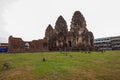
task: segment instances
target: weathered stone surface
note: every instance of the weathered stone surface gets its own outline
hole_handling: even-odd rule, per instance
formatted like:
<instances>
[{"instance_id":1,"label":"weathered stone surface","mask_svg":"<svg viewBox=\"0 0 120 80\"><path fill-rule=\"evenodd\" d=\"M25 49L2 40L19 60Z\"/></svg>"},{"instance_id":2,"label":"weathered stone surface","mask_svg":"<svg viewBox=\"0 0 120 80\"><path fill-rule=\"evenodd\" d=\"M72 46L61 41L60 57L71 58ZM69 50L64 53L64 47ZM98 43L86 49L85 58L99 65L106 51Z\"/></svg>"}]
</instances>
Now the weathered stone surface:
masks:
<instances>
[{"instance_id":1,"label":"weathered stone surface","mask_svg":"<svg viewBox=\"0 0 120 80\"><path fill-rule=\"evenodd\" d=\"M76 48L79 50L91 50L92 47L94 47L93 43L94 37L91 31L90 33L86 27L86 23L85 19L81 13L82 12L76 11L73 16L72 19L71 24L70 28L71 26L70 32L74 35L71 36L72 38L71 42L75 44L72 45L73 49Z\"/></svg>"},{"instance_id":2,"label":"weathered stone surface","mask_svg":"<svg viewBox=\"0 0 120 80\"><path fill-rule=\"evenodd\" d=\"M61 33L66 34L68 31L67 27L67 23L66 22L62 16L59 16L56 22L55 27L56 33Z\"/></svg>"},{"instance_id":3,"label":"weathered stone surface","mask_svg":"<svg viewBox=\"0 0 120 80\"><path fill-rule=\"evenodd\" d=\"M74 51L78 50L76 51L81 50L93 50L94 46L93 43L94 37L92 32L89 32L87 28L86 27L86 23L85 19L81 13L82 12L76 11L73 15L70 27L70 31L68 31L67 26L67 24L63 17L61 16L58 18L55 24L55 28L52 33L52 34L50 33L51 34L48 34L52 36L49 36L49 47L50 50L60 50L58 51L63 50L61 51L66 50L76 50ZM46 30L47 31L48 27ZM49 30L48 32L49 33Z\"/></svg>"},{"instance_id":4,"label":"weathered stone surface","mask_svg":"<svg viewBox=\"0 0 120 80\"><path fill-rule=\"evenodd\" d=\"M86 27L86 23L85 19L81 13L80 11L75 11L75 13L73 15L71 23L71 28L74 27L78 27L79 25L79 28Z\"/></svg>"},{"instance_id":5,"label":"weathered stone surface","mask_svg":"<svg viewBox=\"0 0 120 80\"><path fill-rule=\"evenodd\" d=\"M50 38L53 32L53 29L51 25L49 24L45 32L45 39L49 40L49 36Z\"/></svg>"},{"instance_id":6,"label":"weathered stone surface","mask_svg":"<svg viewBox=\"0 0 120 80\"><path fill-rule=\"evenodd\" d=\"M47 39L49 43L48 42L49 46L49 49L52 50L63 50L64 49L64 45L66 42L66 35L68 32L67 26L66 22L62 16L59 16L55 24L55 29L52 30L51 28L52 32L48 31L49 32L45 32L50 34L48 34L49 36L48 38L47 36L46 34L45 39L47 37ZM46 30L47 31L48 29L48 27L50 27L49 25Z\"/></svg>"},{"instance_id":7,"label":"weathered stone surface","mask_svg":"<svg viewBox=\"0 0 120 80\"><path fill-rule=\"evenodd\" d=\"M57 49L58 50L63 50L66 42L66 34L68 33L67 24L63 17L61 16L60 15L56 22L55 27L56 40L55 41Z\"/></svg>"}]
</instances>

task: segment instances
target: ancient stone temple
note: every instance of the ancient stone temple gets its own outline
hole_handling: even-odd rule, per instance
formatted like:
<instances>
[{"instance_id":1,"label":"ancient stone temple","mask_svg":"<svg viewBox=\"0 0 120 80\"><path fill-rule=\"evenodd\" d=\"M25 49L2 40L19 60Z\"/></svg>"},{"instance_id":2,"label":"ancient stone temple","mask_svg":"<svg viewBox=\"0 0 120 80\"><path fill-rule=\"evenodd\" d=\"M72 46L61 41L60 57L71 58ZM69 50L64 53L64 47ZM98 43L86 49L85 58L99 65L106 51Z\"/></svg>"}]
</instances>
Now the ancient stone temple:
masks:
<instances>
[{"instance_id":1,"label":"ancient stone temple","mask_svg":"<svg viewBox=\"0 0 120 80\"><path fill-rule=\"evenodd\" d=\"M94 38L93 33L89 31L88 30L86 27L86 23L85 19L81 13L80 11L76 11L73 15L70 27L70 31L68 31L67 27L68 27L66 22L64 18L61 16L58 18L55 24L55 29L53 29L51 25L48 26L45 33L45 39L48 40L49 44L49 50L52 51L69 51L67 50L72 51L87 51L85 50L89 51L94 50L94 46L93 42Z\"/></svg>"},{"instance_id":2,"label":"ancient stone temple","mask_svg":"<svg viewBox=\"0 0 120 80\"><path fill-rule=\"evenodd\" d=\"M54 28L49 24L45 32L45 36L44 39L35 40L28 42L29 41L24 41L20 38L18 38L10 36L9 39L9 52L31 52L48 51L90 51L94 50L94 46L93 42L94 38L93 33L88 30L86 26L86 22L84 17L83 16L80 11L77 11L73 14L70 27L70 31L68 31L68 28L67 23L63 17L61 16L59 16L55 24L55 27Z\"/></svg>"}]
</instances>

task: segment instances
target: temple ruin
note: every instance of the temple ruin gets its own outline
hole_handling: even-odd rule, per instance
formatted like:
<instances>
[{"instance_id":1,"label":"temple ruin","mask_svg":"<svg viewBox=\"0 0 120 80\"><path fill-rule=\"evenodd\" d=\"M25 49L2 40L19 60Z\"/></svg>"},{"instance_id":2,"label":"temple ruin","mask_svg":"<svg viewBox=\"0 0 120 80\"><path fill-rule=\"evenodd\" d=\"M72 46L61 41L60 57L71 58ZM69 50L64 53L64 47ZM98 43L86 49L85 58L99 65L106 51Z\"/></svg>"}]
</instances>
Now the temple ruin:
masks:
<instances>
[{"instance_id":1,"label":"temple ruin","mask_svg":"<svg viewBox=\"0 0 120 80\"><path fill-rule=\"evenodd\" d=\"M48 44L46 40L44 39L35 40L31 41L24 41L20 38L18 38L10 36L9 38L8 51L9 52L37 52L44 51L48 51Z\"/></svg>"},{"instance_id":2,"label":"temple ruin","mask_svg":"<svg viewBox=\"0 0 120 80\"><path fill-rule=\"evenodd\" d=\"M49 50L52 51L81 51L79 50L87 51L85 50L90 51L94 49L94 43L93 45L94 38L93 33L89 31L88 30L86 27L86 23L85 19L81 13L80 11L76 11L73 15L70 27L70 31L68 31L68 27L66 22L64 18L61 16L59 16L55 24L55 29L53 29L51 25L48 26L45 33L45 39L48 41L49 45Z\"/></svg>"},{"instance_id":3,"label":"temple ruin","mask_svg":"<svg viewBox=\"0 0 120 80\"><path fill-rule=\"evenodd\" d=\"M70 31L68 31L68 27L67 23L63 17L61 16L59 16L55 24L55 27L54 28L49 24L45 32L45 36L44 39L36 40L34 40L30 42L26 42L24 41L20 38L15 38L11 36L9 38L9 52L30 52L47 51L90 51L94 50L94 42L93 44L94 38L93 33L88 30L86 26L87 26L86 23L85 19L81 13L80 11L75 11L75 12L72 17L70 28Z\"/></svg>"}]
</instances>

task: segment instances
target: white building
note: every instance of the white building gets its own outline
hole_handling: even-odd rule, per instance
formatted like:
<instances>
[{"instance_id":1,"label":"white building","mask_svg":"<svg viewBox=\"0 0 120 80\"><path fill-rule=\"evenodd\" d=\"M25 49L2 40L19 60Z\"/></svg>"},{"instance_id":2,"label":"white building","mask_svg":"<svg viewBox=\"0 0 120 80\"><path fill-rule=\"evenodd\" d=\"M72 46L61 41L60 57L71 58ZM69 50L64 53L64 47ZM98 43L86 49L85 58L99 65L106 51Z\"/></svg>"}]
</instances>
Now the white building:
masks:
<instances>
[{"instance_id":1,"label":"white building","mask_svg":"<svg viewBox=\"0 0 120 80\"><path fill-rule=\"evenodd\" d=\"M95 39L94 42L95 47L101 50L120 50L120 36L117 36L113 37L108 37Z\"/></svg>"}]
</instances>

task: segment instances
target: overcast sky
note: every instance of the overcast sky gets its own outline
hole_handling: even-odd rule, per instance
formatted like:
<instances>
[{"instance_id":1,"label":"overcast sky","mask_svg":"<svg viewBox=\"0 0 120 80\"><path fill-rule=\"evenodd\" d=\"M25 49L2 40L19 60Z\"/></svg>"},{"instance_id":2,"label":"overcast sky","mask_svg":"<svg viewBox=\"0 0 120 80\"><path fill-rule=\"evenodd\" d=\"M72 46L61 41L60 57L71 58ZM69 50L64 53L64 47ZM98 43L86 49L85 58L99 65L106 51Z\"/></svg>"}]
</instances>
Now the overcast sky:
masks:
<instances>
[{"instance_id":1,"label":"overcast sky","mask_svg":"<svg viewBox=\"0 0 120 80\"><path fill-rule=\"evenodd\" d=\"M93 32L95 38L105 37L112 36L116 36L120 35L120 0L0 0L0 42L7 42L8 37L11 35L15 37L20 37L24 40L26 41L30 41L36 39L41 39L44 37L45 29L47 28L48 24L50 24L54 27L57 19L61 14L65 19L67 23L69 29L70 27L71 19L73 15L74 11L78 10L82 13L86 20L87 26L88 29Z\"/></svg>"}]
</instances>

